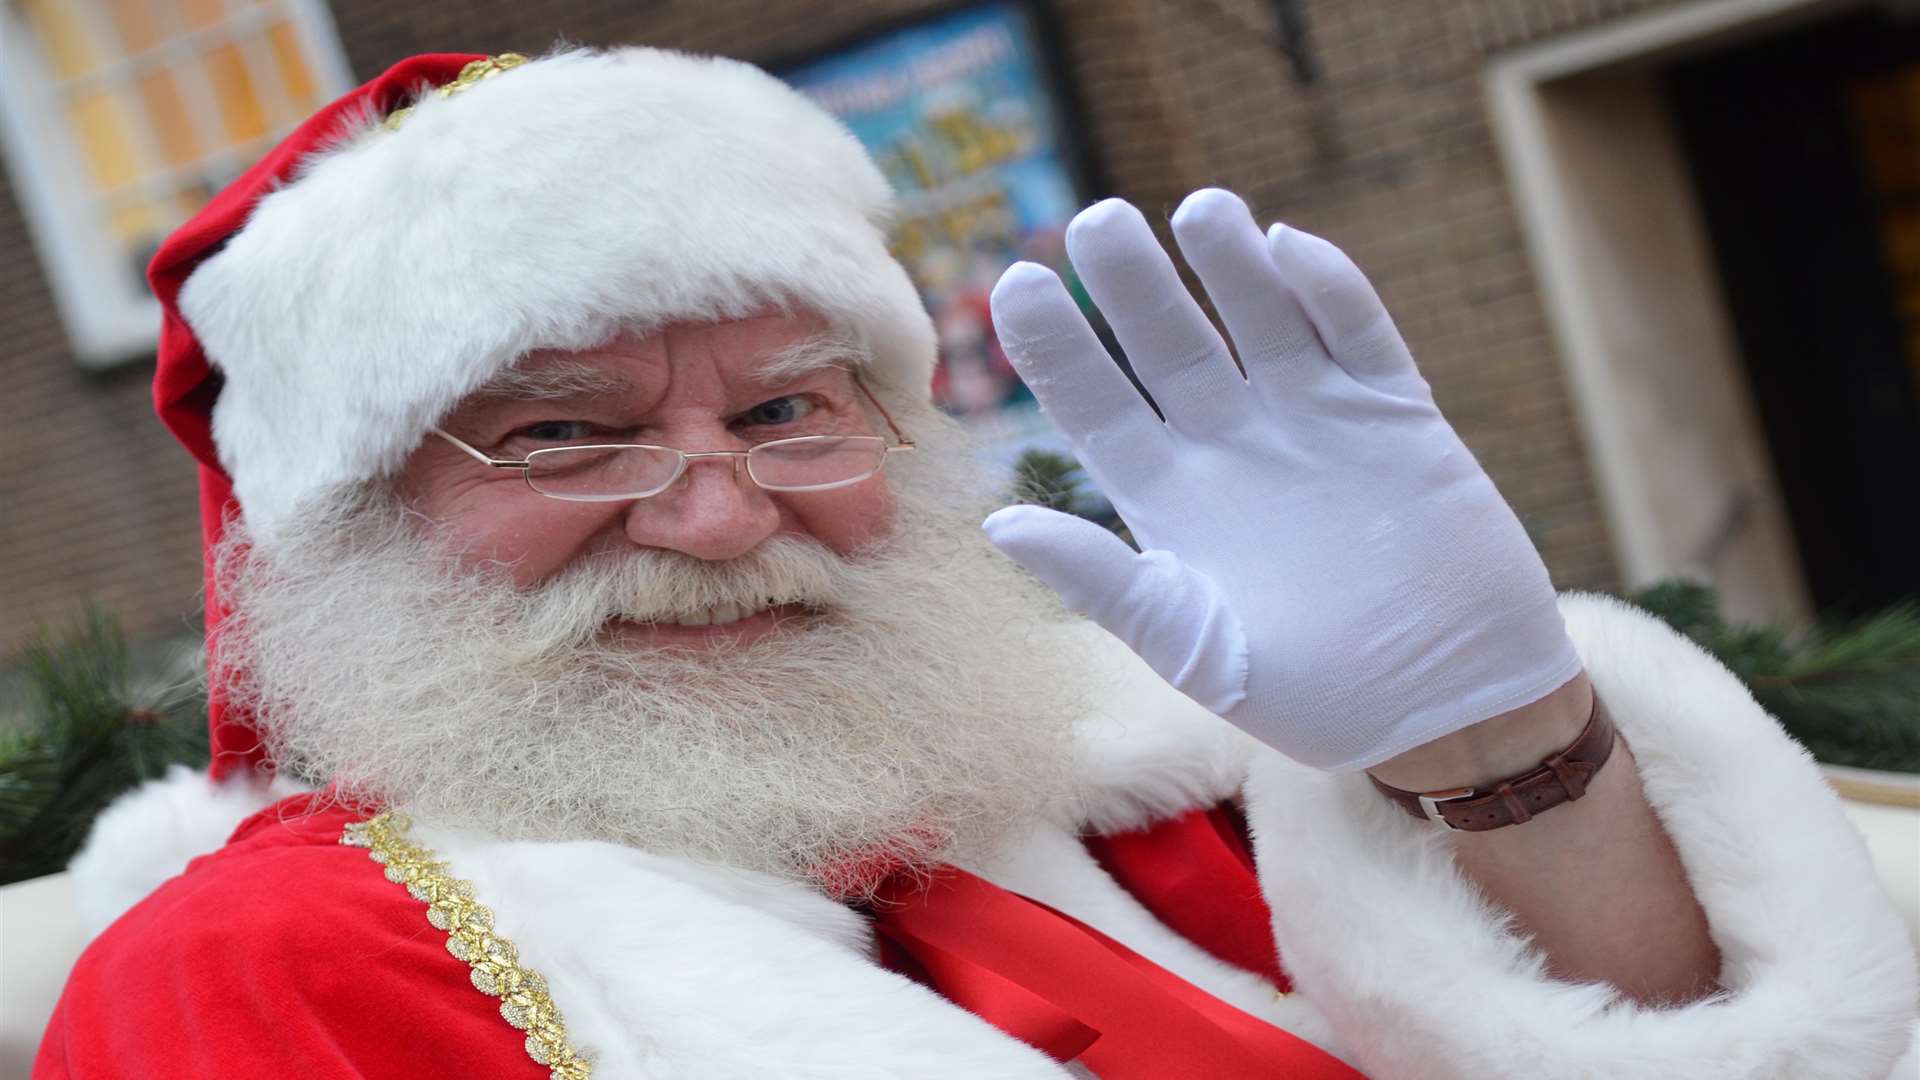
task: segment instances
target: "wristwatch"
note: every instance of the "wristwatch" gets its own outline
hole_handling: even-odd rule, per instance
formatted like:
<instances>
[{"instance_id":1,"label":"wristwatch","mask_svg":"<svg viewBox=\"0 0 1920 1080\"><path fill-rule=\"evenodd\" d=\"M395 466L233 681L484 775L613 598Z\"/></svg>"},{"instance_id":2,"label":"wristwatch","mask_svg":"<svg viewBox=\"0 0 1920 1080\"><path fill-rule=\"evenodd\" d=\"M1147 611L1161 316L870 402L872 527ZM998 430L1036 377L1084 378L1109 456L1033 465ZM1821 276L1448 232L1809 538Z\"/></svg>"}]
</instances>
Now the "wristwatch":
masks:
<instances>
[{"instance_id":1,"label":"wristwatch","mask_svg":"<svg viewBox=\"0 0 1920 1080\"><path fill-rule=\"evenodd\" d=\"M1618 733L1596 697L1592 716L1580 735L1568 746L1529 771L1486 785L1416 793L1394 787L1368 775L1379 791L1414 817L1461 831L1487 831L1529 821L1538 814L1583 796L1591 779L1610 758Z\"/></svg>"}]
</instances>

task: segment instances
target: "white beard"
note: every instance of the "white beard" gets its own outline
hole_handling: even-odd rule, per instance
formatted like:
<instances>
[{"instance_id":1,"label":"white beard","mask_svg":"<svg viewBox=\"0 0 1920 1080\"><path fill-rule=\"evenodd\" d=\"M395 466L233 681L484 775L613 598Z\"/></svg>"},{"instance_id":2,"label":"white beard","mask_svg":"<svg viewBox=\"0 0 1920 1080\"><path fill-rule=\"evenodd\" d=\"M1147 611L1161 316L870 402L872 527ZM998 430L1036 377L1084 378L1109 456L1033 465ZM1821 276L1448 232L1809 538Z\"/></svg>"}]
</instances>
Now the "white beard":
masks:
<instances>
[{"instance_id":1,"label":"white beard","mask_svg":"<svg viewBox=\"0 0 1920 1080\"><path fill-rule=\"evenodd\" d=\"M364 489L312 510L277 536L271 551L251 551L237 527L219 553L223 596L231 611L214 644L218 674L234 707L252 712L277 765L316 782L332 782L342 802L399 807L425 819L517 839L598 839L804 879L846 896L863 892L886 870L972 857L1070 791L1072 722L1085 710L1084 664L1056 628L1064 615L1053 598L990 548L977 525L981 473L944 418L915 416L925 453L889 475L899 503L890 539L845 559L810 541L783 537L726 564L645 548L578 563L536 589L515 589L500 569L463 569L391 495ZM739 601L752 610L769 600L801 602L813 612L755 642L703 648L642 648L608 641L598 633L615 616L639 620Z\"/></svg>"}]
</instances>

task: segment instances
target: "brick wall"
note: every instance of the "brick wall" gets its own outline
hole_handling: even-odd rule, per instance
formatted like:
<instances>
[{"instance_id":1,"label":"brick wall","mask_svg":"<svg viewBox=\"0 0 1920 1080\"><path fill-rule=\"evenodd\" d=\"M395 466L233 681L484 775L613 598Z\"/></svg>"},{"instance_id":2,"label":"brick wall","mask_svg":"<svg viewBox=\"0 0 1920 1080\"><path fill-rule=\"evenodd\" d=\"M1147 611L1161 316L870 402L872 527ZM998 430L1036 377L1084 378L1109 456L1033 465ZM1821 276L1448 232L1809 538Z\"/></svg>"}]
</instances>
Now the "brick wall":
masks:
<instances>
[{"instance_id":1,"label":"brick wall","mask_svg":"<svg viewBox=\"0 0 1920 1080\"><path fill-rule=\"evenodd\" d=\"M1327 236L1349 250L1374 279L1435 386L1438 400L1520 512L1562 586L1608 587L1617 580L1605 526L1488 125L1479 79L1489 53L1652 6L1644 0L1303 0L1320 79L1309 87L1296 86L1266 0L1061 0L1056 9L1084 110L1085 136L1111 193L1131 198L1161 225L1185 191L1210 183L1247 195L1257 212ZM0 325L5 327L0 435L10 467L0 477L0 646L16 640L34 615L61 615L85 594L121 609L138 636L189 630L196 617L199 571L191 467L147 413L147 362L97 376L72 363L11 191L0 176L0 242L17 255L0 267ZM934 7L911 0L475 0L457 5L406 0L334 0L333 9L353 71L364 78L407 53L435 50L538 52L559 37L578 42L643 42L766 60L824 45L874 23Z\"/></svg>"},{"instance_id":2,"label":"brick wall","mask_svg":"<svg viewBox=\"0 0 1920 1080\"><path fill-rule=\"evenodd\" d=\"M151 362L133 364L105 372L88 372L74 361L8 177L0 172L0 248L9 255L0 266L0 446L0 649L14 645L37 617L64 618L89 596L122 613L136 637L151 638L191 633L198 625L199 547L194 478L190 460L152 416L149 386Z\"/></svg>"}]
</instances>

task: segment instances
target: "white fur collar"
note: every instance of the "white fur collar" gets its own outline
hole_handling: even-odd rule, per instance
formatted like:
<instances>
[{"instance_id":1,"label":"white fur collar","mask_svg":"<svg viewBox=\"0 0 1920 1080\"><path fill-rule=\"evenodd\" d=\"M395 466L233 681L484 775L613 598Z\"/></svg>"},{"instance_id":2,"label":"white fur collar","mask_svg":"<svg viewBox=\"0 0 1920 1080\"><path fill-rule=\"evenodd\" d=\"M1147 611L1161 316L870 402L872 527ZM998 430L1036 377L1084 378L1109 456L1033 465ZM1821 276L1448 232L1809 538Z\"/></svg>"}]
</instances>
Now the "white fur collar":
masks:
<instances>
[{"instance_id":1,"label":"white fur collar","mask_svg":"<svg viewBox=\"0 0 1920 1080\"><path fill-rule=\"evenodd\" d=\"M859 915L806 889L745 872L695 868L679 861L602 843L509 843L416 829L416 837L450 860L452 872L473 882L478 898L495 911L495 926L548 981L576 1048L594 1059L595 1075L610 1080L699 1077L713 1080L773 1076L849 1080L911 1077L1060 1077L1057 1064L920 986L872 963L867 929Z\"/></svg>"},{"instance_id":2,"label":"white fur collar","mask_svg":"<svg viewBox=\"0 0 1920 1080\"><path fill-rule=\"evenodd\" d=\"M1197 806L1211 805L1238 793L1258 743L1172 688L1119 641L1090 623L1078 622L1069 633L1084 636L1090 663L1104 690L1095 708L1080 726L1079 792L1067 824L1101 833L1131 831Z\"/></svg>"}]
</instances>

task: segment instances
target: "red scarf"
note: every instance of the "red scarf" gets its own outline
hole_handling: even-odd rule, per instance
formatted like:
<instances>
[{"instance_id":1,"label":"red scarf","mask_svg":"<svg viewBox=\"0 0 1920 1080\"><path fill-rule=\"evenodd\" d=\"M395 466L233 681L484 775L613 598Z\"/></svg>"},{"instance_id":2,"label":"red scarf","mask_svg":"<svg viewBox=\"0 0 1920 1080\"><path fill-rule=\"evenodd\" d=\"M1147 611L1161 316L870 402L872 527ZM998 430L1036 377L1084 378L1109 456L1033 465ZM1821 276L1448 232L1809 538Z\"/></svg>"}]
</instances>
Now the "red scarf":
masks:
<instances>
[{"instance_id":1,"label":"red scarf","mask_svg":"<svg viewBox=\"0 0 1920 1080\"><path fill-rule=\"evenodd\" d=\"M1064 1062L1076 1059L1105 1080L1364 1080L1360 1073L1304 1040L1215 998L1081 921L949 866L926 880L898 877L881 888L873 912L886 966L916 978L1004 1031ZM1189 813L1145 831L1087 840L1087 846L1113 878L1166 925L1224 961L1265 976L1284 992L1290 989L1271 936L1269 911L1260 894L1249 847L1230 806Z\"/></svg>"}]
</instances>

